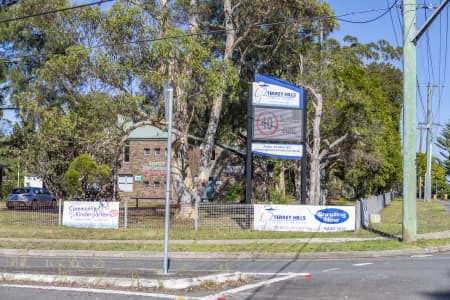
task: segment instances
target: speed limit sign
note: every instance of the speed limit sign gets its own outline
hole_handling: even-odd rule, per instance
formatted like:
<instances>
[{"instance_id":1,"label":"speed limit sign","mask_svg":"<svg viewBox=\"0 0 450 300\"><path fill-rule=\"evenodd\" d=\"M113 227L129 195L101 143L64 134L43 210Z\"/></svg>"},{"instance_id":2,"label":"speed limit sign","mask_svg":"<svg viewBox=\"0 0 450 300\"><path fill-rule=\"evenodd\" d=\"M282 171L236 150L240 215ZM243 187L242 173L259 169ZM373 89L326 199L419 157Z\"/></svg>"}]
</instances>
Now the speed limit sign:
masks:
<instances>
[{"instance_id":1,"label":"speed limit sign","mask_svg":"<svg viewBox=\"0 0 450 300\"><path fill-rule=\"evenodd\" d=\"M256 117L256 129L260 135L267 136L271 136L277 132L279 125L279 121L276 114L270 111L261 111Z\"/></svg>"}]
</instances>

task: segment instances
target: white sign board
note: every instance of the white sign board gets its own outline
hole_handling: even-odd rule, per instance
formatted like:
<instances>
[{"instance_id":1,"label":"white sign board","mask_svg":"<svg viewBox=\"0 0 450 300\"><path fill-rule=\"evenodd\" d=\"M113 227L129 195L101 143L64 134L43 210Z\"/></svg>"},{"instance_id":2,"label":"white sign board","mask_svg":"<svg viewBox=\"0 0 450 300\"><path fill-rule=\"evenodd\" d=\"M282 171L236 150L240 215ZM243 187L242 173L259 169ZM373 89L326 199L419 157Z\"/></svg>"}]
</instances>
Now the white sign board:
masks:
<instances>
[{"instance_id":1,"label":"white sign board","mask_svg":"<svg viewBox=\"0 0 450 300\"><path fill-rule=\"evenodd\" d=\"M303 108L303 90L282 80L268 76L257 74L255 76L255 82L252 83L252 104L255 106L265 106L285 108Z\"/></svg>"},{"instance_id":2,"label":"white sign board","mask_svg":"<svg viewBox=\"0 0 450 300\"><path fill-rule=\"evenodd\" d=\"M355 206L322 206L300 205L268 205L256 204L254 207L254 230L269 231L291 231L314 232L330 232L351 231L355 230Z\"/></svg>"},{"instance_id":3,"label":"white sign board","mask_svg":"<svg viewBox=\"0 0 450 300\"><path fill-rule=\"evenodd\" d=\"M24 176L24 185L28 187L34 187L43 188L43 182L42 178L38 177L34 177Z\"/></svg>"},{"instance_id":4,"label":"white sign board","mask_svg":"<svg viewBox=\"0 0 450 300\"><path fill-rule=\"evenodd\" d=\"M81 201L64 201L63 218L63 226L98 228L119 228L119 202L103 202Z\"/></svg>"},{"instance_id":5,"label":"white sign board","mask_svg":"<svg viewBox=\"0 0 450 300\"><path fill-rule=\"evenodd\" d=\"M272 143L252 143L252 153L262 155L280 158L287 159L298 160L302 158L303 152L303 146L300 144L282 144L276 143L278 144Z\"/></svg>"}]
</instances>

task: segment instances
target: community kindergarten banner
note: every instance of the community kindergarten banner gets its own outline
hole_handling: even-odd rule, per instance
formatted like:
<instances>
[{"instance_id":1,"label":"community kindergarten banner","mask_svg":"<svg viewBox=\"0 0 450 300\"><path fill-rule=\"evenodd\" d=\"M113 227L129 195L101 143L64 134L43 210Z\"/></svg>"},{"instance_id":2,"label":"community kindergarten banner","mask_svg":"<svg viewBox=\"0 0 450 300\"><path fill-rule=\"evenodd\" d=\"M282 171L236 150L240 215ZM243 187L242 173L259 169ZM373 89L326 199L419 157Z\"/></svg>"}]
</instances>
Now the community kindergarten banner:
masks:
<instances>
[{"instance_id":1,"label":"community kindergarten banner","mask_svg":"<svg viewBox=\"0 0 450 300\"><path fill-rule=\"evenodd\" d=\"M64 201L63 220L63 226L79 227L102 228L119 228L119 202L102 202L80 201Z\"/></svg>"},{"instance_id":2,"label":"community kindergarten banner","mask_svg":"<svg viewBox=\"0 0 450 300\"><path fill-rule=\"evenodd\" d=\"M269 231L292 231L315 232L327 232L350 231L355 230L355 206L322 206L300 205L268 205L256 204L254 207L254 230Z\"/></svg>"}]
</instances>

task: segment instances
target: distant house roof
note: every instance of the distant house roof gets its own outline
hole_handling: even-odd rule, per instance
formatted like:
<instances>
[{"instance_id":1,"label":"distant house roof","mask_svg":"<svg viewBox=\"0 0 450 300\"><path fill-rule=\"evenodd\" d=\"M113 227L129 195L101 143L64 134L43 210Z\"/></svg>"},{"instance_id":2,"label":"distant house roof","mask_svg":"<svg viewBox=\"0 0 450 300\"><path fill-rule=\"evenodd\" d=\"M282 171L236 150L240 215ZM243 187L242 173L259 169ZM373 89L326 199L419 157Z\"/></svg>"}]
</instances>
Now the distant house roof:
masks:
<instances>
[{"instance_id":1,"label":"distant house roof","mask_svg":"<svg viewBox=\"0 0 450 300\"><path fill-rule=\"evenodd\" d=\"M167 139L168 137L168 133L154 126L148 125L144 125L142 126L137 128L130 132L129 136L128 134L128 139Z\"/></svg>"}]
</instances>

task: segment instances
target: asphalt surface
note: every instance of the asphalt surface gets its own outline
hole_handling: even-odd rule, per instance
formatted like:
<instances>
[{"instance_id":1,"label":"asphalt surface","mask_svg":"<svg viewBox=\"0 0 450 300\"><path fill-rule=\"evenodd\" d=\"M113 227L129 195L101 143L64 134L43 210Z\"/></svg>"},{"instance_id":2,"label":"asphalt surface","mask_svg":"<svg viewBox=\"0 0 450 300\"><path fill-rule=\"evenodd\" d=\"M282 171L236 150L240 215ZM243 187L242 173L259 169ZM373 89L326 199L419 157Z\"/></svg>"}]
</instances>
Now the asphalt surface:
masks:
<instances>
[{"instance_id":1,"label":"asphalt surface","mask_svg":"<svg viewBox=\"0 0 450 300\"><path fill-rule=\"evenodd\" d=\"M13 281L62 282L67 281L86 284L94 282L117 286L130 287L136 285L153 287L162 285L166 287L175 288L188 284L195 285L212 280L218 282L232 278L237 275L218 270L190 269L185 271L179 267L176 273L162 274L163 253L159 252L127 251L58 250L4 249L0 249L0 262L3 279ZM369 258L446 253L450 253L450 245L436 247L378 251L321 252L312 253L308 252L265 253L249 252L173 252L169 253L170 261L183 260L223 260L227 261L240 260L288 260L293 261L307 259L336 259ZM373 240L373 238L315 238L311 239L283 239L282 242L296 243L300 242L319 243L338 243L362 240ZM450 231L418 235L418 238L428 238L433 239L450 238ZM173 241L169 243L205 243L210 242L215 244L238 243L243 241L227 241ZM272 243L280 240L269 239L253 241L257 243ZM3 241L24 241L25 239L2 238ZM153 262L151 266L144 267L145 261ZM37 242L41 239L26 239L31 242ZM97 241L101 243L111 241ZM138 278L143 282L138 282ZM218 273L222 274L217 277Z\"/></svg>"}]
</instances>

